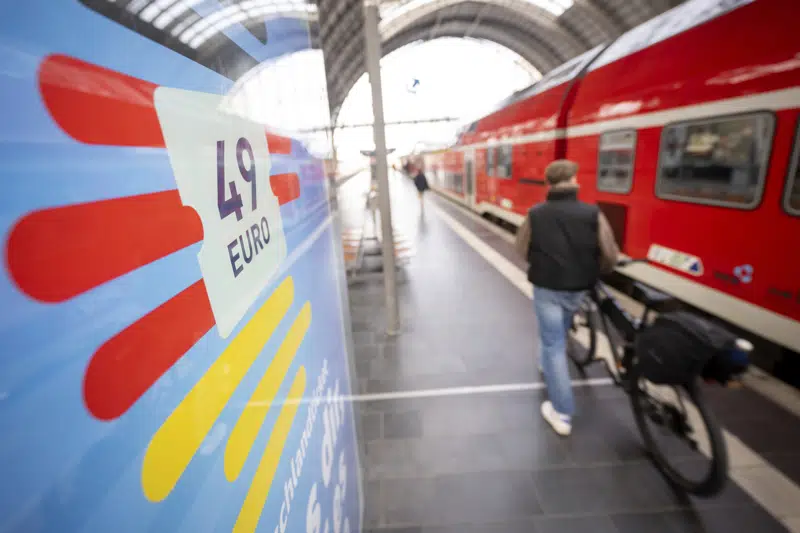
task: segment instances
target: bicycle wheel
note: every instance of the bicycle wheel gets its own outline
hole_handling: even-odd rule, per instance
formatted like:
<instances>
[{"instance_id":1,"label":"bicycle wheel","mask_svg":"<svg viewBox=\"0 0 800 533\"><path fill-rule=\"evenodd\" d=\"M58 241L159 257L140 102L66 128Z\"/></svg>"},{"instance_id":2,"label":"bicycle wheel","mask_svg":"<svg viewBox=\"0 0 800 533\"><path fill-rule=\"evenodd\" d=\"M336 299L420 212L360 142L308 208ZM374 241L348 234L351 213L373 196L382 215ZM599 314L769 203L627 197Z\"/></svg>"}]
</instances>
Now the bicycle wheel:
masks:
<instances>
[{"instance_id":1,"label":"bicycle wheel","mask_svg":"<svg viewBox=\"0 0 800 533\"><path fill-rule=\"evenodd\" d=\"M570 357L579 368L582 368L590 363L595 359L597 346L597 317L593 300L587 296L583 301L573 317L571 329L573 333L573 337L581 344L580 348L573 346L568 352Z\"/></svg>"},{"instance_id":2,"label":"bicycle wheel","mask_svg":"<svg viewBox=\"0 0 800 533\"><path fill-rule=\"evenodd\" d=\"M698 381L684 387L669 387L652 385L640 376L634 363L629 372L630 396L635 418L649 455L663 475L674 485L686 492L701 497L709 497L718 494L725 486L728 475L728 458L727 449L717 421L705 402ZM700 458L693 458L689 452L699 453Z\"/></svg>"}]
</instances>

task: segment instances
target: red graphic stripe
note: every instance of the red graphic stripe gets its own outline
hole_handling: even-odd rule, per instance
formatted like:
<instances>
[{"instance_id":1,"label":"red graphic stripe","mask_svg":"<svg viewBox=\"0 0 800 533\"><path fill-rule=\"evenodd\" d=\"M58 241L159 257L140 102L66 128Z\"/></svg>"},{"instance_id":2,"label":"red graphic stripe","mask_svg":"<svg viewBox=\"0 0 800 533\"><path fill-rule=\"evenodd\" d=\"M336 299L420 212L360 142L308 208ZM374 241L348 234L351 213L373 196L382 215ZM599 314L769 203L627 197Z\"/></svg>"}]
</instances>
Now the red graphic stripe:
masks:
<instances>
[{"instance_id":1,"label":"red graphic stripe","mask_svg":"<svg viewBox=\"0 0 800 533\"><path fill-rule=\"evenodd\" d=\"M272 154L291 154L291 138L285 137L270 133L266 134L269 151Z\"/></svg>"},{"instance_id":2,"label":"red graphic stripe","mask_svg":"<svg viewBox=\"0 0 800 533\"><path fill-rule=\"evenodd\" d=\"M83 390L85 404L92 415L101 420L111 420L122 415L168 370L200 339L213 327L215 323L203 280L195 283L123 330L100 347L91 359L84 377Z\"/></svg>"},{"instance_id":3,"label":"red graphic stripe","mask_svg":"<svg viewBox=\"0 0 800 533\"><path fill-rule=\"evenodd\" d=\"M166 147L154 102L154 95L157 85L65 55L55 54L45 58L39 68L39 87L44 103L52 118L62 130L78 142L100 145L152 147ZM266 136L271 154L291 154L291 138L268 133Z\"/></svg>"},{"instance_id":4,"label":"red graphic stripe","mask_svg":"<svg viewBox=\"0 0 800 533\"><path fill-rule=\"evenodd\" d=\"M41 63L39 71L39 88L45 104L51 116L64 131L77 141L88 144L152 147L164 147L164 140L154 104L154 93L157 85L63 55L50 55Z\"/></svg>"},{"instance_id":5,"label":"red graphic stripe","mask_svg":"<svg viewBox=\"0 0 800 533\"><path fill-rule=\"evenodd\" d=\"M300 196L300 185L298 175L294 173L288 173L284 174L271 175L270 182L273 192L277 197L281 206L296 199Z\"/></svg>"},{"instance_id":6,"label":"red graphic stripe","mask_svg":"<svg viewBox=\"0 0 800 533\"><path fill-rule=\"evenodd\" d=\"M7 263L12 279L25 294L39 301L52 303L66 300L202 240L204 231L195 210L182 205L177 190L73 205L32 212L19 220L12 230L7 245ZM299 180L297 174L281 174L270 177L272 188L282 206L300 196Z\"/></svg>"},{"instance_id":7,"label":"red graphic stripe","mask_svg":"<svg viewBox=\"0 0 800 533\"><path fill-rule=\"evenodd\" d=\"M201 240L203 236L202 226L194 210L182 205L177 190L163 192L67 206L33 212L20 219L11 232L7 245L7 264L12 278L23 292L35 299L45 302L61 302Z\"/></svg>"},{"instance_id":8,"label":"red graphic stripe","mask_svg":"<svg viewBox=\"0 0 800 533\"><path fill-rule=\"evenodd\" d=\"M73 205L32 212L19 220L12 230L7 245L7 264L12 278L21 290L30 297L43 302L60 302L66 300L202 240L203 234L202 225L194 210L182 205L177 190ZM279 174L270 177L271 186L281 206L299 197L300 190L298 174Z\"/></svg>"}]
</instances>

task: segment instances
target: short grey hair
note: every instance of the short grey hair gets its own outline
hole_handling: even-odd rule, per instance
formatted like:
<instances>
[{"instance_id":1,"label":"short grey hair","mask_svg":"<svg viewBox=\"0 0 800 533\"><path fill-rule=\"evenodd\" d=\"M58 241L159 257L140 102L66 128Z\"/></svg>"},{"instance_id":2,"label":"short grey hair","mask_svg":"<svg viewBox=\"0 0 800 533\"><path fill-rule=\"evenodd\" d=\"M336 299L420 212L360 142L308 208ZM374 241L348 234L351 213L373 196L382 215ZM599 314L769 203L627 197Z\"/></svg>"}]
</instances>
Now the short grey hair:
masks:
<instances>
[{"instance_id":1,"label":"short grey hair","mask_svg":"<svg viewBox=\"0 0 800 533\"><path fill-rule=\"evenodd\" d=\"M572 161L564 159L554 161L548 165L545 171L545 176L549 185L553 186L570 180L577 174L578 168L578 164Z\"/></svg>"}]
</instances>

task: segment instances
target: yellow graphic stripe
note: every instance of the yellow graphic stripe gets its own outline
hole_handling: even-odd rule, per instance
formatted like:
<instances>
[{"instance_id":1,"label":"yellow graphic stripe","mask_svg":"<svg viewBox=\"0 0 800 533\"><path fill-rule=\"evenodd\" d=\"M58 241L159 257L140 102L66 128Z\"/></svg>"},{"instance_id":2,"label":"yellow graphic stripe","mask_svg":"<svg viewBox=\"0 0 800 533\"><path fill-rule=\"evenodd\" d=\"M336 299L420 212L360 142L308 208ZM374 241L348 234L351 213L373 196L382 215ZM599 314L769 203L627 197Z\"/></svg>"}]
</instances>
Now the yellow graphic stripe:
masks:
<instances>
[{"instance_id":1,"label":"yellow graphic stripe","mask_svg":"<svg viewBox=\"0 0 800 533\"><path fill-rule=\"evenodd\" d=\"M289 433L299 405L299 400L303 397L306 386L306 373L305 368L301 366L296 374L287 398L287 402L283 405L255 474L232 533L254 533L266 501Z\"/></svg>"},{"instance_id":2,"label":"yellow graphic stripe","mask_svg":"<svg viewBox=\"0 0 800 533\"><path fill-rule=\"evenodd\" d=\"M226 477L229 481L234 481L239 476L269 409L285 377L311 322L311 310L310 305L307 301L292 325L269 367L262 378L231 433L226 447L224 459L224 469Z\"/></svg>"},{"instance_id":3,"label":"yellow graphic stripe","mask_svg":"<svg viewBox=\"0 0 800 533\"><path fill-rule=\"evenodd\" d=\"M147 499L151 501L161 501L169 495L250 367L255 361L277 326L288 310L294 298L294 287L292 277L287 277L232 341L154 435L145 454L142 471L142 488Z\"/></svg>"}]
</instances>

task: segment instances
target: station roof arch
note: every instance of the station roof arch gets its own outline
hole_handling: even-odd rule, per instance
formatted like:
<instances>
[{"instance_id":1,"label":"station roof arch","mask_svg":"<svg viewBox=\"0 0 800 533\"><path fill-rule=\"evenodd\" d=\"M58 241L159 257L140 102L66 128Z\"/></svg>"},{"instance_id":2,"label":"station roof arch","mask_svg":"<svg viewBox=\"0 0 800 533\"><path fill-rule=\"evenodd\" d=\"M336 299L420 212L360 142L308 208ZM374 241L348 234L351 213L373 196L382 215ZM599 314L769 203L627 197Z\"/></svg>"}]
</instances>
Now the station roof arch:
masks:
<instances>
[{"instance_id":1,"label":"station roof arch","mask_svg":"<svg viewBox=\"0 0 800 533\"><path fill-rule=\"evenodd\" d=\"M467 37L492 41L513 51L542 74L572 58L604 42L610 41L631 28L679 4L683 0L381 0L379 4L381 16L379 29L383 43L381 53L385 55L407 44L443 37ZM324 52L326 66L329 104L334 122L345 98L356 82L366 70L365 65L362 0L317 0L321 46Z\"/></svg>"},{"instance_id":2,"label":"station roof arch","mask_svg":"<svg viewBox=\"0 0 800 533\"><path fill-rule=\"evenodd\" d=\"M329 106L334 123L346 96L365 70L363 1L377 2L381 13L380 31L384 56L407 44L443 37L466 37L491 41L512 50L533 68L543 74L574 57L681 3L684 0L237 0L219 1L197 0L79 0L85 4L105 14L186 56L235 80L255 68L264 58L245 53L226 36L226 31L239 24L250 32L255 40L267 44L268 20L281 17L312 21L311 42L304 46L323 49Z\"/></svg>"}]
</instances>

